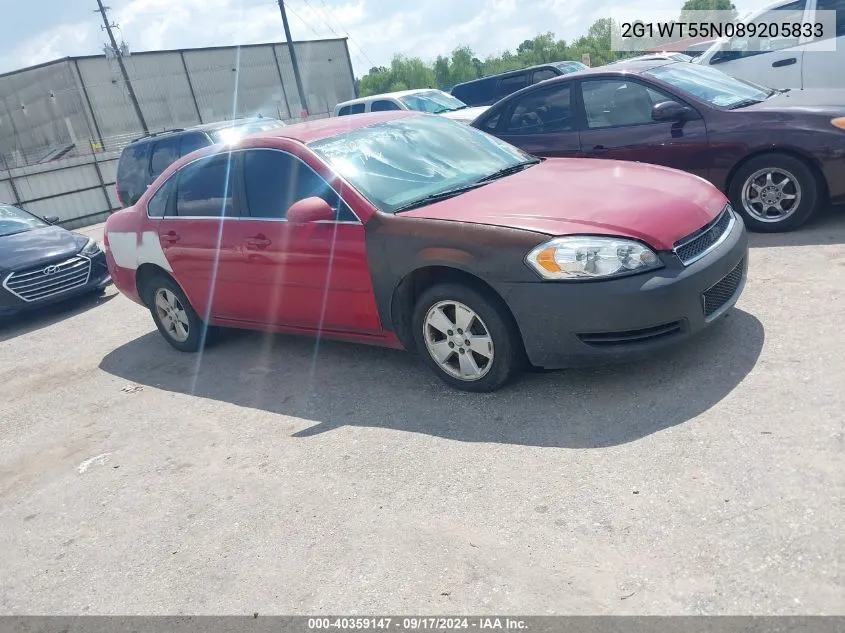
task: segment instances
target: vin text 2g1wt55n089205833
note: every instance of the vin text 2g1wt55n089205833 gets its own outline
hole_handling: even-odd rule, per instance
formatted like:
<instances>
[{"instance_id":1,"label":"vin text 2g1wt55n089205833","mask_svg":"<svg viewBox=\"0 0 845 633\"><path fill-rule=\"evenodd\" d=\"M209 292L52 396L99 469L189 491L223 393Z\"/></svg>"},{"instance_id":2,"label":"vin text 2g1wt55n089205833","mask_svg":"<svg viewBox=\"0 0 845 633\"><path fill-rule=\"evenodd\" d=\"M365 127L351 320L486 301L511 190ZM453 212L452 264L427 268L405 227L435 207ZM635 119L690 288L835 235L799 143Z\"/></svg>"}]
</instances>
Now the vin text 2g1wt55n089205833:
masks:
<instances>
[{"instance_id":1,"label":"vin text 2g1wt55n089205833","mask_svg":"<svg viewBox=\"0 0 845 633\"><path fill-rule=\"evenodd\" d=\"M708 326L733 306L743 288L747 263L747 234L723 194L702 179L664 167L612 161L535 158L488 134L436 115L392 112L315 121L254 135L227 147L207 148L180 159L160 176L134 207L114 213L107 222L105 236L109 268L120 291L149 309L161 334L177 350L196 351L211 326L226 326L325 336L398 348L415 348L439 378L460 389L488 392L504 384L525 362L548 368L623 359L678 342Z\"/></svg>"}]
</instances>

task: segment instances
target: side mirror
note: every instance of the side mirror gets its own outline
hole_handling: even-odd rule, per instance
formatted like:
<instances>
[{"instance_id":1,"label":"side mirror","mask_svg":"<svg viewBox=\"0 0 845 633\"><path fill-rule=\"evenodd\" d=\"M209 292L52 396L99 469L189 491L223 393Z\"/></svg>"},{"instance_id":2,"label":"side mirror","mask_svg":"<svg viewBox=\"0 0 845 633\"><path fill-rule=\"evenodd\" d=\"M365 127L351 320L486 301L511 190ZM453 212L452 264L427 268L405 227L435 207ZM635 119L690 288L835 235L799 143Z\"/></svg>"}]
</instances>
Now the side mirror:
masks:
<instances>
[{"instance_id":1,"label":"side mirror","mask_svg":"<svg viewBox=\"0 0 845 633\"><path fill-rule=\"evenodd\" d=\"M43 220L49 224L54 224L60 221L60 217L53 215L55 216L47 216L43 217Z\"/></svg>"},{"instance_id":2,"label":"side mirror","mask_svg":"<svg viewBox=\"0 0 845 633\"><path fill-rule=\"evenodd\" d=\"M674 101L664 101L654 105L652 111L652 119L656 121L683 121L697 117L695 111L691 108Z\"/></svg>"},{"instance_id":3,"label":"side mirror","mask_svg":"<svg viewBox=\"0 0 845 633\"><path fill-rule=\"evenodd\" d=\"M302 224L321 221L332 221L336 219L336 213L326 201L319 197L314 196L300 200L294 203L289 207L285 218L291 223Z\"/></svg>"}]
</instances>

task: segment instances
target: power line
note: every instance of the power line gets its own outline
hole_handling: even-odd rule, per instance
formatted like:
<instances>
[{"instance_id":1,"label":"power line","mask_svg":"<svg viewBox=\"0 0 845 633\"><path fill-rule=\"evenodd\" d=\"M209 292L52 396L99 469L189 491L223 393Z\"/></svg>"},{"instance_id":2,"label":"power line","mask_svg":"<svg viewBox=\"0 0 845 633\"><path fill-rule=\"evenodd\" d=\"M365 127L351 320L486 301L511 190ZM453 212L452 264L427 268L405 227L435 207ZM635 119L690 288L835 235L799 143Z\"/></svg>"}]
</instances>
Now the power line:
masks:
<instances>
[{"instance_id":1,"label":"power line","mask_svg":"<svg viewBox=\"0 0 845 633\"><path fill-rule=\"evenodd\" d=\"M340 22L334 15L332 11L326 3L325 0L319 0L327 13L335 23L346 35L349 40L359 51L374 67L378 64L369 56L351 35L348 30L344 28ZM303 0L309 5L308 0Z\"/></svg>"}]
</instances>

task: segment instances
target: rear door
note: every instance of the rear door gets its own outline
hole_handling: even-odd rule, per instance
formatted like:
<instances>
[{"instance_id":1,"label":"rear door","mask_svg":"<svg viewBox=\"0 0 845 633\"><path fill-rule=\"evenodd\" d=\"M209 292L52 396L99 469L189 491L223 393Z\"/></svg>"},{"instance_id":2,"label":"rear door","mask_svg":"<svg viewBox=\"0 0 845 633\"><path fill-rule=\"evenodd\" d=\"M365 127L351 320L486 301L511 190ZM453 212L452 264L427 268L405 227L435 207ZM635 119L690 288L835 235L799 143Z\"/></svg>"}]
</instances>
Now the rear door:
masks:
<instances>
[{"instance_id":1,"label":"rear door","mask_svg":"<svg viewBox=\"0 0 845 633\"><path fill-rule=\"evenodd\" d=\"M338 332L379 333L381 329L374 298L363 225L328 182L299 157L285 151L273 149L249 149L244 154L244 187L246 211L240 223L240 243L245 255L239 277L245 285L243 300L252 322ZM289 223L285 216L290 204L311 196L322 197L336 210L336 221L301 224Z\"/></svg>"},{"instance_id":2,"label":"rear door","mask_svg":"<svg viewBox=\"0 0 845 633\"><path fill-rule=\"evenodd\" d=\"M503 110L503 114L497 122L498 128L496 135L510 143L534 155L549 157L564 157L577 155L580 150L580 140L573 99L573 83L567 82L545 87L539 87L520 97Z\"/></svg>"},{"instance_id":3,"label":"rear door","mask_svg":"<svg viewBox=\"0 0 845 633\"><path fill-rule=\"evenodd\" d=\"M238 153L224 153L202 158L187 165L167 182L171 189L165 214L159 224L159 236L161 247L176 279L202 318L241 318L243 314L243 281L240 277L242 255L237 227L240 207L236 187L240 158Z\"/></svg>"},{"instance_id":4,"label":"rear door","mask_svg":"<svg viewBox=\"0 0 845 633\"><path fill-rule=\"evenodd\" d=\"M654 121L651 116L652 107L658 102L681 99L637 81L614 79L587 79L579 81L580 93L584 116L580 139L582 156L645 162L678 168L707 178L710 161L706 127L703 118L681 122L671 121Z\"/></svg>"}]
</instances>

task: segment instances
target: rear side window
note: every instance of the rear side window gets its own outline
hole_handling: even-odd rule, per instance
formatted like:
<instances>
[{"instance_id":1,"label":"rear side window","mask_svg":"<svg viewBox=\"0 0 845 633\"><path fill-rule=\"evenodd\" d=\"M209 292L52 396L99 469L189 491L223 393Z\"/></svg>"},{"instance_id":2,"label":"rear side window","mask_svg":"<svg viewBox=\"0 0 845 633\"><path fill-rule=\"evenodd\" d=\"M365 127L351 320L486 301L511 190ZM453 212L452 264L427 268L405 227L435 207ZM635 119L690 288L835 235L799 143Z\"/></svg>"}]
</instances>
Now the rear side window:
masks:
<instances>
[{"instance_id":1,"label":"rear side window","mask_svg":"<svg viewBox=\"0 0 845 633\"><path fill-rule=\"evenodd\" d=\"M131 206L139 199L146 189L149 163L149 143L137 143L128 146L123 150L118 165L116 186L122 201L125 205Z\"/></svg>"},{"instance_id":2,"label":"rear side window","mask_svg":"<svg viewBox=\"0 0 845 633\"><path fill-rule=\"evenodd\" d=\"M347 105L340 108L337 116L342 116L363 113L365 110L365 103L357 103L355 104Z\"/></svg>"},{"instance_id":3,"label":"rear side window","mask_svg":"<svg viewBox=\"0 0 845 633\"><path fill-rule=\"evenodd\" d=\"M186 134L181 137L179 155L184 156L192 152L207 146L210 144L205 134L195 133L190 134Z\"/></svg>"},{"instance_id":4,"label":"rear side window","mask_svg":"<svg viewBox=\"0 0 845 633\"><path fill-rule=\"evenodd\" d=\"M149 200L147 207L147 212L149 217L165 217L169 200L176 178L170 177Z\"/></svg>"},{"instance_id":5,"label":"rear side window","mask_svg":"<svg viewBox=\"0 0 845 633\"><path fill-rule=\"evenodd\" d=\"M300 159L285 152L270 150L250 150L245 153L244 174L245 191L248 210L251 217L271 219L283 219L290 205L299 200L314 196L324 199L330 206L338 211L338 220L349 221L357 219L325 180Z\"/></svg>"},{"instance_id":6,"label":"rear side window","mask_svg":"<svg viewBox=\"0 0 845 633\"><path fill-rule=\"evenodd\" d=\"M152 177L155 178L159 175L176 160L179 158L179 137L173 137L160 140L154 143L152 153L150 168Z\"/></svg>"},{"instance_id":7,"label":"rear side window","mask_svg":"<svg viewBox=\"0 0 845 633\"><path fill-rule=\"evenodd\" d=\"M534 70L532 78L532 84L538 83L542 81L556 77L558 74L554 70L547 68L542 68L544 69Z\"/></svg>"},{"instance_id":8,"label":"rear side window","mask_svg":"<svg viewBox=\"0 0 845 633\"><path fill-rule=\"evenodd\" d=\"M574 129L571 114L571 91L569 85L558 85L551 88L533 91L519 99L513 107L512 112L504 133L511 135L520 135L564 132Z\"/></svg>"},{"instance_id":9,"label":"rear side window","mask_svg":"<svg viewBox=\"0 0 845 633\"><path fill-rule=\"evenodd\" d=\"M401 109L399 105L392 101L386 100L378 100L371 103L371 112L386 111L399 110Z\"/></svg>"},{"instance_id":10,"label":"rear side window","mask_svg":"<svg viewBox=\"0 0 845 633\"><path fill-rule=\"evenodd\" d=\"M462 85L455 86L450 94L470 106L483 105L496 101L496 78L482 80L476 81Z\"/></svg>"},{"instance_id":11,"label":"rear side window","mask_svg":"<svg viewBox=\"0 0 845 633\"><path fill-rule=\"evenodd\" d=\"M507 77L500 80L497 89L497 95L501 98L527 86L527 73L522 73Z\"/></svg>"},{"instance_id":12,"label":"rear side window","mask_svg":"<svg viewBox=\"0 0 845 633\"><path fill-rule=\"evenodd\" d=\"M200 159L183 168L180 173L177 187L176 214L181 217L211 217L232 216L234 207L234 185L237 160L227 154Z\"/></svg>"}]
</instances>

